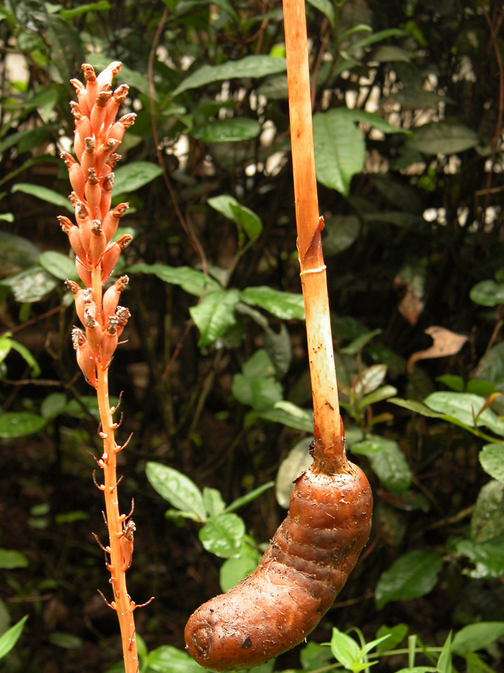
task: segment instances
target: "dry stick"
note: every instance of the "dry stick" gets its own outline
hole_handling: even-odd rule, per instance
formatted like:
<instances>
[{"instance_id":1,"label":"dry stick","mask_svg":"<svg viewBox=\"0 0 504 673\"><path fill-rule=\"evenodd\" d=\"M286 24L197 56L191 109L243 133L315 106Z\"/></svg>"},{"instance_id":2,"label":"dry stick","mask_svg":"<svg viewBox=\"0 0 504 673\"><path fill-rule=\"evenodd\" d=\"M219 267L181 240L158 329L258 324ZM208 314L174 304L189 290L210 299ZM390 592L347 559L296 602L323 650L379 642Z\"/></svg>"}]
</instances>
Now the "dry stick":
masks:
<instances>
[{"instance_id":1,"label":"dry stick","mask_svg":"<svg viewBox=\"0 0 504 673\"><path fill-rule=\"evenodd\" d=\"M326 272L322 251L321 234L324 219L319 217L313 139L307 38L304 0L283 0L288 85L291 140L297 232L297 240L302 288L305 306L308 349L314 416L314 435L322 453L339 465L345 464L345 457L338 440L341 434L337 384L332 341Z\"/></svg>"}]
</instances>

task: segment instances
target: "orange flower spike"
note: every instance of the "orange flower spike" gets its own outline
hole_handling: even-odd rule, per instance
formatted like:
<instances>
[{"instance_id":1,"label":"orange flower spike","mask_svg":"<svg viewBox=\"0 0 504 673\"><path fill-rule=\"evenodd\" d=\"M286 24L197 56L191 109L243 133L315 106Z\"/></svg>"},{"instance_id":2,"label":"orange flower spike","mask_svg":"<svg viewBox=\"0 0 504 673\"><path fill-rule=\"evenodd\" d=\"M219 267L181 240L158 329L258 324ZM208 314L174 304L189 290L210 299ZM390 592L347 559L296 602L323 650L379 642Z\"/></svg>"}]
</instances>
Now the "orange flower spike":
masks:
<instances>
[{"instance_id":1,"label":"orange flower spike","mask_svg":"<svg viewBox=\"0 0 504 673\"><path fill-rule=\"evenodd\" d=\"M94 355L83 331L76 327L74 327L72 331L72 342L73 346L76 351L76 357L78 365L82 371L87 382L96 389L97 383L96 361Z\"/></svg>"},{"instance_id":2,"label":"orange flower spike","mask_svg":"<svg viewBox=\"0 0 504 673\"><path fill-rule=\"evenodd\" d=\"M91 235L92 219L86 207L82 201L77 200L74 205L77 224L78 225L83 247L85 251L85 256L81 258L83 262L86 262L89 249Z\"/></svg>"},{"instance_id":3,"label":"orange flower spike","mask_svg":"<svg viewBox=\"0 0 504 673\"><path fill-rule=\"evenodd\" d=\"M84 176L88 174L89 169L95 167L96 158L95 139L92 137L84 138L84 144L83 153L81 159L81 165L82 171Z\"/></svg>"},{"instance_id":4,"label":"orange flower spike","mask_svg":"<svg viewBox=\"0 0 504 673\"><path fill-rule=\"evenodd\" d=\"M103 219L110 209L112 198L112 191L114 184L114 180L115 176L114 173L109 173L104 179L102 185L101 197L99 209L100 213L100 217Z\"/></svg>"},{"instance_id":5,"label":"orange flower spike","mask_svg":"<svg viewBox=\"0 0 504 673\"><path fill-rule=\"evenodd\" d=\"M86 332L86 337L94 354L98 356L102 338L102 329L98 321L94 318L92 310L89 306L84 309L84 324Z\"/></svg>"},{"instance_id":6,"label":"orange flower spike","mask_svg":"<svg viewBox=\"0 0 504 673\"><path fill-rule=\"evenodd\" d=\"M118 320L117 329L119 339L131 315L130 311L126 307L118 306L116 312L116 316Z\"/></svg>"},{"instance_id":7,"label":"orange flower spike","mask_svg":"<svg viewBox=\"0 0 504 673\"><path fill-rule=\"evenodd\" d=\"M123 64L119 61L114 61L109 64L97 77L98 92L102 91L105 86L111 86L113 78L118 74Z\"/></svg>"},{"instance_id":8,"label":"orange flower spike","mask_svg":"<svg viewBox=\"0 0 504 673\"><path fill-rule=\"evenodd\" d=\"M101 266L102 274L101 279L103 284L105 283L112 272L118 260L120 253L128 246L132 239L132 236L125 234L115 242L108 247L104 253L101 262Z\"/></svg>"},{"instance_id":9,"label":"orange flower spike","mask_svg":"<svg viewBox=\"0 0 504 673\"><path fill-rule=\"evenodd\" d=\"M115 315L119 300L122 293L129 282L129 279L127 275L123 275L112 285L107 289L103 296L103 315L105 321L112 316Z\"/></svg>"},{"instance_id":10,"label":"orange flower spike","mask_svg":"<svg viewBox=\"0 0 504 673\"><path fill-rule=\"evenodd\" d=\"M71 112L74 117L76 130L80 135L82 139L89 137L93 135L91 123L89 118L83 112L80 106L76 102L72 101L70 103Z\"/></svg>"},{"instance_id":11,"label":"orange flower spike","mask_svg":"<svg viewBox=\"0 0 504 673\"><path fill-rule=\"evenodd\" d=\"M91 271L87 265L78 257L76 259L76 270L79 277L86 287L91 287L92 283L92 276Z\"/></svg>"},{"instance_id":12,"label":"orange flower spike","mask_svg":"<svg viewBox=\"0 0 504 673\"><path fill-rule=\"evenodd\" d=\"M102 229L100 220L97 219L92 221L89 255L90 261L93 267L97 267L104 252L107 244L105 236Z\"/></svg>"},{"instance_id":13,"label":"orange flower spike","mask_svg":"<svg viewBox=\"0 0 504 673\"><path fill-rule=\"evenodd\" d=\"M91 122L91 126L96 137L100 135L101 129L105 120L107 103L113 92L104 90L99 93L96 98L95 104L91 112L90 120Z\"/></svg>"},{"instance_id":14,"label":"orange flower spike","mask_svg":"<svg viewBox=\"0 0 504 673\"><path fill-rule=\"evenodd\" d=\"M73 86L76 92L77 97L79 105L83 113L88 117L90 116L90 109L87 100L87 91L85 87L80 80L76 79L71 79L70 82Z\"/></svg>"},{"instance_id":15,"label":"orange flower spike","mask_svg":"<svg viewBox=\"0 0 504 673\"><path fill-rule=\"evenodd\" d=\"M117 328L119 320L115 315L109 317L107 327L102 336L100 363L102 370L105 370L109 365L118 343L118 337Z\"/></svg>"},{"instance_id":16,"label":"orange flower spike","mask_svg":"<svg viewBox=\"0 0 504 673\"><path fill-rule=\"evenodd\" d=\"M98 91L98 84L96 76L94 69L91 65L86 63L82 65L82 68L86 82L87 101L90 112L94 105Z\"/></svg>"},{"instance_id":17,"label":"orange flower spike","mask_svg":"<svg viewBox=\"0 0 504 673\"><path fill-rule=\"evenodd\" d=\"M117 230L120 221L129 207L129 203L120 203L112 210L107 212L102 221L102 228L105 234L107 241L110 242Z\"/></svg>"},{"instance_id":18,"label":"orange flower spike","mask_svg":"<svg viewBox=\"0 0 504 673\"><path fill-rule=\"evenodd\" d=\"M67 152L61 152L60 157L65 163L68 169L70 183L71 183L72 188L80 200L84 197L84 191L85 181L83 172L80 164Z\"/></svg>"},{"instance_id":19,"label":"orange flower spike","mask_svg":"<svg viewBox=\"0 0 504 673\"><path fill-rule=\"evenodd\" d=\"M70 289L74 296L75 307L77 316L83 325L84 319L85 295L86 291L79 286L75 281L70 280L66 280L65 283L69 289Z\"/></svg>"},{"instance_id":20,"label":"orange flower spike","mask_svg":"<svg viewBox=\"0 0 504 673\"><path fill-rule=\"evenodd\" d=\"M99 146L96 153L96 163L95 167L96 169L97 175L101 175L105 165L107 161L110 156L120 144L120 140L114 139L109 139Z\"/></svg>"},{"instance_id":21,"label":"orange flower spike","mask_svg":"<svg viewBox=\"0 0 504 673\"><path fill-rule=\"evenodd\" d=\"M66 216L58 216L58 219L63 230L67 235L72 249L77 256L86 259L86 252L82 243L79 228L72 223Z\"/></svg>"},{"instance_id":22,"label":"orange flower spike","mask_svg":"<svg viewBox=\"0 0 504 673\"><path fill-rule=\"evenodd\" d=\"M126 84L122 84L114 91L112 96L107 103L107 109L104 124L104 129L107 130L115 121L119 108L126 98L129 92L129 86Z\"/></svg>"},{"instance_id":23,"label":"orange flower spike","mask_svg":"<svg viewBox=\"0 0 504 673\"><path fill-rule=\"evenodd\" d=\"M107 139L116 139L122 141L125 131L132 126L136 118L136 114L132 113L122 116L118 121L114 123L110 129L107 134Z\"/></svg>"},{"instance_id":24,"label":"orange flower spike","mask_svg":"<svg viewBox=\"0 0 504 673\"><path fill-rule=\"evenodd\" d=\"M101 188L99 183L99 179L94 168L89 168L87 178L85 189L85 196L93 219L96 215L99 208L101 197Z\"/></svg>"}]
</instances>

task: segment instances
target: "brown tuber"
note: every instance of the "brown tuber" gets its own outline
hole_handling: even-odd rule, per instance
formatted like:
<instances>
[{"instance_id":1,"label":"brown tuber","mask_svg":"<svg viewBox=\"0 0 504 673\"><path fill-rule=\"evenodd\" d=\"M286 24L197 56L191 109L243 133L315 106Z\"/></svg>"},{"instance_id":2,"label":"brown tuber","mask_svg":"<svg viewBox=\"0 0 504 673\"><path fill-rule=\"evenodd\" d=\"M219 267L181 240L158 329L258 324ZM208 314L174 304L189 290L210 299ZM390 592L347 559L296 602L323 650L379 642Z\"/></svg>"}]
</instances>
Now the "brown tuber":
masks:
<instances>
[{"instance_id":1,"label":"brown tuber","mask_svg":"<svg viewBox=\"0 0 504 673\"><path fill-rule=\"evenodd\" d=\"M372 512L372 493L366 477L360 468L345 459L343 463L328 461L326 453L313 447L314 464L297 479L291 497L288 515L274 535L257 569L249 576L224 594L215 597L197 609L190 618L185 628L186 649L199 664L217 671L251 668L283 653L301 642L317 625L343 587L369 536Z\"/></svg>"}]
</instances>

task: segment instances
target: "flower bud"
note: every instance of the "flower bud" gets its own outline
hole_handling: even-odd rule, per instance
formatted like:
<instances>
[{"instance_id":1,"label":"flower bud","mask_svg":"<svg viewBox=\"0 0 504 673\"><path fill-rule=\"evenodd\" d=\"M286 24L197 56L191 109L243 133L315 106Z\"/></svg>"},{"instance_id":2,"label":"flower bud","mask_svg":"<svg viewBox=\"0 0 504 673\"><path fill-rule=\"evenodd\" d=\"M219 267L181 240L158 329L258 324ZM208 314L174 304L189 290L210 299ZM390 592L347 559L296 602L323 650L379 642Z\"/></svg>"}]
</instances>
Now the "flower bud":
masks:
<instances>
[{"instance_id":1,"label":"flower bud","mask_svg":"<svg viewBox=\"0 0 504 673\"><path fill-rule=\"evenodd\" d=\"M93 352L97 355L99 352L102 336L102 328L92 314L92 310L87 306L84 310L84 324L86 331L86 338L90 345Z\"/></svg>"},{"instance_id":2,"label":"flower bud","mask_svg":"<svg viewBox=\"0 0 504 673\"><path fill-rule=\"evenodd\" d=\"M82 138L92 136L92 129L91 124L89 119L83 112L79 105L75 101L70 101L71 112L74 117L76 130L78 131Z\"/></svg>"},{"instance_id":3,"label":"flower bud","mask_svg":"<svg viewBox=\"0 0 504 673\"><path fill-rule=\"evenodd\" d=\"M96 153L96 167L97 175L101 175L101 173L109 157L119 145L121 141L114 139L109 139L99 146Z\"/></svg>"},{"instance_id":4,"label":"flower bud","mask_svg":"<svg viewBox=\"0 0 504 673\"><path fill-rule=\"evenodd\" d=\"M129 207L129 203L120 203L111 211L110 211L103 217L102 226L107 241L110 242L117 230L120 221Z\"/></svg>"},{"instance_id":5,"label":"flower bud","mask_svg":"<svg viewBox=\"0 0 504 673\"><path fill-rule=\"evenodd\" d=\"M126 84L122 84L115 90L111 98L107 104L107 110L105 119L104 124L104 130L108 129L110 125L114 123L120 106L126 98L129 92L129 86Z\"/></svg>"},{"instance_id":6,"label":"flower bud","mask_svg":"<svg viewBox=\"0 0 504 673\"><path fill-rule=\"evenodd\" d=\"M100 226L100 220L92 220L91 233L89 252L89 259L93 267L97 267L105 250L107 243L104 233Z\"/></svg>"},{"instance_id":7,"label":"flower bud","mask_svg":"<svg viewBox=\"0 0 504 673\"><path fill-rule=\"evenodd\" d=\"M134 122L136 118L136 114L130 113L122 117L116 122L115 122L107 133L107 139L116 139L122 141L125 132Z\"/></svg>"},{"instance_id":8,"label":"flower bud","mask_svg":"<svg viewBox=\"0 0 504 673\"><path fill-rule=\"evenodd\" d=\"M120 254L132 240L132 236L126 234L110 245L103 254L101 262L101 275L102 285L105 283L112 272L118 260Z\"/></svg>"},{"instance_id":9,"label":"flower bud","mask_svg":"<svg viewBox=\"0 0 504 673\"><path fill-rule=\"evenodd\" d=\"M123 275L112 285L106 290L103 296L103 314L105 322L110 316L115 314L121 294L129 282L129 279L127 275Z\"/></svg>"},{"instance_id":10,"label":"flower bud","mask_svg":"<svg viewBox=\"0 0 504 673\"><path fill-rule=\"evenodd\" d=\"M117 325L117 329L118 337L120 337L131 315L130 311L126 307L118 306L116 312L116 316L118 320Z\"/></svg>"},{"instance_id":11,"label":"flower bud","mask_svg":"<svg viewBox=\"0 0 504 673\"><path fill-rule=\"evenodd\" d=\"M82 371L87 382L96 389L97 385L96 362L95 357L87 340L83 332L75 326L72 331L72 342L73 346L76 351L76 356L78 365Z\"/></svg>"},{"instance_id":12,"label":"flower bud","mask_svg":"<svg viewBox=\"0 0 504 673\"><path fill-rule=\"evenodd\" d=\"M86 287L92 287L92 275L90 270L79 257L76 257L76 270L79 277Z\"/></svg>"},{"instance_id":13,"label":"flower bud","mask_svg":"<svg viewBox=\"0 0 504 673\"><path fill-rule=\"evenodd\" d=\"M115 316L110 316L108 322L106 330L103 332L102 336L100 360L102 370L105 370L109 365L113 355L117 347L118 339L117 327L118 323L118 318Z\"/></svg>"},{"instance_id":14,"label":"flower bud","mask_svg":"<svg viewBox=\"0 0 504 673\"><path fill-rule=\"evenodd\" d=\"M86 63L87 64L82 64L82 68L86 82L87 99L89 110L91 111L94 105L98 91L98 84L96 76L94 69L91 65Z\"/></svg>"},{"instance_id":15,"label":"flower bud","mask_svg":"<svg viewBox=\"0 0 504 673\"><path fill-rule=\"evenodd\" d=\"M65 163L68 169L69 174L69 178L72 188L80 200L84 197L84 191L85 181L81 166L68 152L61 152L60 157Z\"/></svg>"},{"instance_id":16,"label":"flower bud","mask_svg":"<svg viewBox=\"0 0 504 673\"><path fill-rule=\"evenodd\" d=\"M112 188L113 190L115 176L113 172L112 172L103 179L102 185L101 196L99 209L100 215L103 220L105 216L109 211L111 205L112 195Z\"/></svg>"},{"instance_id":17,"label":"flower bud","mask_svg":"<svg viewBox=\"0 0 504 673\"><path fill-rule=\"evenodd\" d=\"M84 149L81 160L81 164L83 175L88 175L89 168L95 168L96 154L95 143L95 139L92 137L84 138Z\"/></svg>"},{"instance_id":18,"label":"flower bud","mask_svg":"<svg viewBox=\"0 0 504 673\"><path fill-rule=\"evenodd\" d=\"M90 120L93 131L96 137L99 136L106 114L106 106L108 101L112 95L112 91L101 91L96 98L95 104L91 112Z\"/></svg>"},{"instance_id":19,"label":"flower bud","mask_svg":"<svg viewBox=\"0 0 504 673\"><path fill-rule=\"evenodd\" d=\"M98 75L97 79L98 91L102 91L105 86L110 87L113 79L118 73L122 67L122 63L118 61L113 61Z\"/></svg>"},{"instance_id":20,"label":"flower bud","mask_svg":"<svg viewBox=\"0 0 504 673\"><path fill-rule=\"evenodd\" d=\"M94 168L90 168L88 171L87 179L85 187L85 195L92 217L95 218L101 199L101 190L98 177Z\"/></svg>"},{"instance_id":21,"label":"flower bud","mask_svg":"<svg viewBox=\"0 0 504 673\"><path fill-rule=\"evenodd\" d=\"M91 234L92 220L84 203L80 200L76 200L74 205L77 224L79 228L80 236L85 252L85 256L83 257L79 256L83 262L87 261L87 257L89 249Z\"/></svg>"},{"instance_id":22,"label":"flower bud","mask_svg":"<svg viewBox=\"0 0 504 673\"><path fill-rule=\"evenodd\" d=\"M70 289L74 296L75 307L77 315L82 324L84 320L84 316L85 294L86 290L82 289L75 281L70 280L66 280L65 283L69 289Z\"/></svg>"},{"instance_id":23,"label":"flower bud","mask_svg":"<svg viewBox=\"0 0 504 673\"><path fill-rule=\"evenodd\" d=\"M70 244L75 254L79 257L86 259L86 252L84 248L80 234L79 227L75 226L67 217L63 216L58 216L57 219L58 219L63 230L68 236Z\"/></svg>"},{"instance_id":24,"label":"flower bud","mask_svg":"<svg viewBox=\"0 0 504 673\"><path fill-rule=\"evenodd\" d=\"M71 79L70 82L73 85L77 95L79 105L84 114L89 117L90 115L90 109L87 102L87 91L85 87L80 80L76 79Z\"/></svg>"}]
</instances>

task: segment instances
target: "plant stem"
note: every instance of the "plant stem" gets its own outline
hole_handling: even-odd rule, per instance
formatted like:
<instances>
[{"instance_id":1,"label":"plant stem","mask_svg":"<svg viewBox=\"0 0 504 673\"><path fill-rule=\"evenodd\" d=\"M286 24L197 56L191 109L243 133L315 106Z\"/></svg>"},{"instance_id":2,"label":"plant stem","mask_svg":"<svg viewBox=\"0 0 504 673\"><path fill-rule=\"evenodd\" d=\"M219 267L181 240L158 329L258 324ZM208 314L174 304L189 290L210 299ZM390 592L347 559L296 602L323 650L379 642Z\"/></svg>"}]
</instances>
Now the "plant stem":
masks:
<instances>
[{"instance_id":1,"label":"plant stem","mask_svg":"<svg viewBox=\"0 0 504 673\"><path fill-rule=\"evenodd\" d=\"M126 583L126 571L122 555L120 542L123 535L123 523L125 516L120 514L119 509L117 481L117 453L122 447L116 446L114 430L115 426L112 416L109 398L108 377L108 368L104 370L98 365L97 372L97 395L101 426L101 435L103 439L103 453L100 463L104 473L104 493L106 517L109 535L110 563L109 567L114 597L114 601L111 605L115 607L120 628L125 668L125 673L137 673L139 667L136 642L134 617L133 613L135 606L128 595ZM93 298L97 307L102 307L101 265L97 265L92 271Z\"/></svg>"},{"instance_id":2,"label":"plant stem","mask_svg":"<svg viewBox=\"0 0 504 673\"><path fill-rule=\"evenodd\" d=\"M326 272L322 251L321 236L324 218L319 218L313 139L312 116L306 23L304 0L283 0L289 98L289 107L297 234L301 281L305 307L309 361L314 415L314 436L319 449L337 467L344 465L345 460L340 419L336 374L332 341Z\"/></svg>"}]
</instances>

